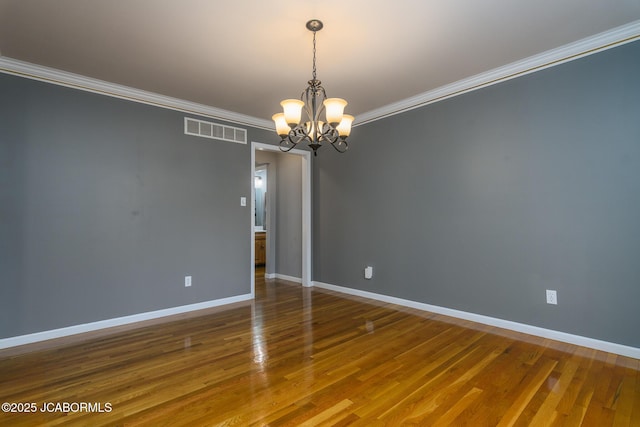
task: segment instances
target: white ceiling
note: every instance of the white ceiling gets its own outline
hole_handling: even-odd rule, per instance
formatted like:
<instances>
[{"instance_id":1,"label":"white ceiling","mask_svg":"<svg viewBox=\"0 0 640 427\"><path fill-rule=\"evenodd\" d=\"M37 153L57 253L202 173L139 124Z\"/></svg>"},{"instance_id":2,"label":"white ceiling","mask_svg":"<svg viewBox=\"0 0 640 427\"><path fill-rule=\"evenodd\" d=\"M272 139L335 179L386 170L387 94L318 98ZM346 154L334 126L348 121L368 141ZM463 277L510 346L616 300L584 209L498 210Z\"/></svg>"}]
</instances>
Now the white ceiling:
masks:
<instances>
[{"instance_id":1,"label":"white ceiling","mask_svg":"<svg viewBox=\"0 0 640 427\"><path fill-rule=\"evenodd\" d=\"M278 111L280 99L298 97L311 77L312 35L305 27L306 20L317 18L324 22L324 29L317 34L317 58L318 76L330 96L343 97L349 101L347 111L357 116L452 83L621 26L640 21L640 0L207 0L0 0L0 55L263 119Z\"/></svg>"}]
</instances>

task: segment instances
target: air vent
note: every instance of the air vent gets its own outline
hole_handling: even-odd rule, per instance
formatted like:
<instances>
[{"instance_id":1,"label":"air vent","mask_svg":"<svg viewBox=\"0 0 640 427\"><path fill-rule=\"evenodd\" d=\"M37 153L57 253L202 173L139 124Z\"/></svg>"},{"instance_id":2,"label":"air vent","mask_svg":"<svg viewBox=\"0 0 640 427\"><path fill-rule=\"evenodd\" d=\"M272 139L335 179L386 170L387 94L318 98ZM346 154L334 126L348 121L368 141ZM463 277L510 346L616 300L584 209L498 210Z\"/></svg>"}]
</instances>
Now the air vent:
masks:
<instances>
[{"instance_id":1,"label":"air vent","mask_svg":"<svg viewBox=\"0 0 640 427\"><path fill-rule=\"evenodd\" d=\"M247 134L246 129L238 128L211 122L193 119L194 118L185 117L185 121L184 134L213 139L218 139L231 142L245 144L247 143Z\"/></svg>"}]
</instances>

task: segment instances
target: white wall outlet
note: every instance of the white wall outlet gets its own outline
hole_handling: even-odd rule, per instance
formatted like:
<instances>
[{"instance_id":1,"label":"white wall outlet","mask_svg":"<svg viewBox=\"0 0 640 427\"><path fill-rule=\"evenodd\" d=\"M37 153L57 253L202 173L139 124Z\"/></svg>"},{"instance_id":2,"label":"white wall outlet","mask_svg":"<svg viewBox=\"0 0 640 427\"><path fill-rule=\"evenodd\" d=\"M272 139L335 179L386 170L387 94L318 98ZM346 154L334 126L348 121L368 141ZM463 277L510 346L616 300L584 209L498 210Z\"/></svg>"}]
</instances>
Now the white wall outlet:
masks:
<instances>
[{"instance_id":1,"label":"white wall outlet","mask_svg":"<svg viewBox=\"0 0 640 427\"><path fill-rule=\"evenodd\" d=\"M557 305L557 294L556 290L546 290L546 300L547 304Z\"/></svg>"},{"instance_id":2,"label":"white wall outlet","mask_svg":"<svg viewBox=\"0 0 640 427\"><path fill-rule=\"evenodd\" d=\"M243 206L243 207L247 205L247 201L246 197L241 197L240 202L241 206Z\"/></svg>"},{"instance_id":3,"label":"white wall outlet","mask_svg":"<svg viewBox=\"0 0 640 427\"><path fill-rule=\"evenodd\" d=\"M366 279L370 279L372 278L373 270L371 266L367 266L364 271L364 278Z\"/></svg>"},{"instance_id":4,"label":"white wall outlet","mask_svg":"<svg viewBox=\"0 0 640 427\"><path fill-rule=\"evenodd\" d=\"M185 276L184 285L186 287L191 287L192 283L192 276Z\"/></svg>"}]
</instances>

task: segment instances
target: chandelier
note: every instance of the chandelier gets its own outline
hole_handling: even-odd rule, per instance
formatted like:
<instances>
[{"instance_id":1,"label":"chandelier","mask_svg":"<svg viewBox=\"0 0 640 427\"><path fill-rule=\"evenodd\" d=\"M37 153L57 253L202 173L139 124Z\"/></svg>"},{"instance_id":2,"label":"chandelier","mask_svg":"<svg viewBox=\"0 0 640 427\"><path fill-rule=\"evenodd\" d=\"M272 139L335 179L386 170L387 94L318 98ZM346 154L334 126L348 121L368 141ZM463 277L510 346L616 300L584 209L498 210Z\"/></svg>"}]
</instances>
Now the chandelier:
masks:
<instances>
[{"instance_id":1,"label":"chandelier","mask_svg":"<svg viewBox=\"0 0 640 427\"><path fill-rule=\"evenodd\" d=\"M350 133L354 117L343 113L347 102L340 98L327 98L326 93L316 75L316 32L323 28L323 24L320 20L312 19L306 23L306 28L313 32L313 67L312 78L299 99L286 99L280 103L283 108L283 112L273 115L277 133L281 139L279 148L286 153L301 143L307 142L316 156L317 149L326 143L330 144L339 152L343 153L349 148L346 140ZM324 111L326 121L321 121L321 115ZM303 110L305 115L304 121L302 117Z\"/></svg>"}]
</instances>

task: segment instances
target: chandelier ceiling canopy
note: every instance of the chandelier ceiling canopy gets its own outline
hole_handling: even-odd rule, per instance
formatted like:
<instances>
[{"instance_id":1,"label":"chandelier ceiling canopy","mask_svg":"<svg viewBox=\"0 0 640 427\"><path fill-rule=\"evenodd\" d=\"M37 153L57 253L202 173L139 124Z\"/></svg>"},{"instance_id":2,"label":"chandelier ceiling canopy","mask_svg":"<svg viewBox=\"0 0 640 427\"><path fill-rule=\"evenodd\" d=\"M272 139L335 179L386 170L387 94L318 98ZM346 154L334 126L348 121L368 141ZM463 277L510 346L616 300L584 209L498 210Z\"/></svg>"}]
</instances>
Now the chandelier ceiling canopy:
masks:
<instances>
[{"instance_id":1,"label":"chandelier ceiling canopy","mask_svg":"<svg viewBox=\"0 0 640 427\"><path fill-rule=\"evenodd\" d=\"M316 65L316 33L323 28L323 24L320 20L312 19L306 23L306 28L313 33L313 64L312 79L308 81L308 86L302 93L299 99L285 99L280 103L284 111L271 116L275 123L277 133L281 138L280 149L285 152L289 151L305 141L317 156L317 149L324 144L330 144L339 152L343 153L348 149L347 138L350 133L354 117L343 112L347 102L342 98L327 98L325 90L317 78Z\"/></svg>"}]
</instances>

